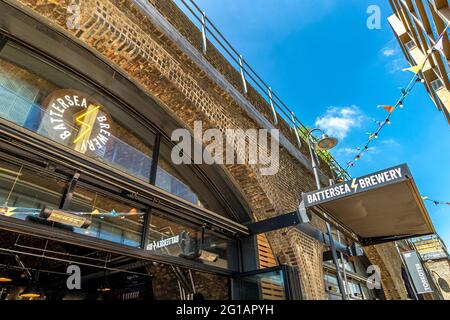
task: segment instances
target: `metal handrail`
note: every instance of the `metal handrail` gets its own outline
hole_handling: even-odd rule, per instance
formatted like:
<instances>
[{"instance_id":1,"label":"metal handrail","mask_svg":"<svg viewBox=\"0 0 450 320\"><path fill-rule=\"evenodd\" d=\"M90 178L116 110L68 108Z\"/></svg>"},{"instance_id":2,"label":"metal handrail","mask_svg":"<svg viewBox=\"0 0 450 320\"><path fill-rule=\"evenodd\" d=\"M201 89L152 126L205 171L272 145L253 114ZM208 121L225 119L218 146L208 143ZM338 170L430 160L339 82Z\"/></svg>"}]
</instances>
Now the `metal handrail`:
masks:
<instances>
[{"instance_id":1,"label":"metal handrail","mask_svg":"<svg viewBox=\"0 0 450 320\"><path fill-rule=\"evenodd\" d=\"M278 119L277 114L281 115L284 121L289 125L296 135L299 149L302 147L302 140L305 141L308 128L298 119L294 113L251 66L226 38L195 2L194 0L179 0L190 13L192 16L200 25L199 29L202 34L202 40L203 54L207 55L207 39L209 34L229 57L225 57L241 76L243 93L247 95L247 79L251 80L252 86L267 103L271 107L271 111L274 126L278 125ZM319 155L323 160L329 164L332 169L338 173L339 177L346 179L352 178L347 171L338 163L330 153L318 151ZM196 26L195 21L191 20ZM184 9L179 6L182 11Z\"/></svg>"}]
</instances>

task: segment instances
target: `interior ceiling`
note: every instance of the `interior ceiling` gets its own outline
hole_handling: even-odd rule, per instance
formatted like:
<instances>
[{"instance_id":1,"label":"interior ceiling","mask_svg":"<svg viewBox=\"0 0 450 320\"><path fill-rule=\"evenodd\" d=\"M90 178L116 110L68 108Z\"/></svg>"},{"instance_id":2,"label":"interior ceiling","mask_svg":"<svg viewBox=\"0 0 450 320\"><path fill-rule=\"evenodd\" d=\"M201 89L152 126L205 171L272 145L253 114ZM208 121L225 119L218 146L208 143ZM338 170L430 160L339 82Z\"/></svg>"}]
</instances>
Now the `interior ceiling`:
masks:
<instances>
[{"instance_id":1,"label":"interior ceiling","mask_svg":"<svg viewBox=\"0 0 450 320\"><path fill-rule=\"evenodd\" d=\"M124 264L128 264L137 260L125 256L115 255L105 252L58 242L0 230L0 264L5 265L18 272L23 271L27 268L32 272L36 270L41 270L44 277L47 271L53 272L53 276L60 274L66 277L67 266L71 264L79 264L83 269L83 274L95 274L104 269L104 266L120 269Z\"/></svg>"}]
</instances>

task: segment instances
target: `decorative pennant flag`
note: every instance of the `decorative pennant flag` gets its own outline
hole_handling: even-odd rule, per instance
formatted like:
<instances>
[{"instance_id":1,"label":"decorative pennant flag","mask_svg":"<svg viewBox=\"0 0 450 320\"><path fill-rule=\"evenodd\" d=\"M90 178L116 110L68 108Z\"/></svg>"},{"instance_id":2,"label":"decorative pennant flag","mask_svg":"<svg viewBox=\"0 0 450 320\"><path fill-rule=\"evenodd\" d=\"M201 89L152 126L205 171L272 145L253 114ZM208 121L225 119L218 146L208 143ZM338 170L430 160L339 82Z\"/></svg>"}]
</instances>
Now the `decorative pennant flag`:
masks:
<instances>
[{"instance_id":1,"label":"decorative pennant flag","mask_svg":"<svg viewBox=\"0 0 450 320\"><path fill-rule=\"evenodd\" d=\"M382 124L382 122L377 120L374 120L375 123L379 126L383 125Z\"/></svg>"},{"instance_id":2,"label":"decorative pennant flag","mask_svg":"<svg viewBox=\"0 0 450 320\"><path fill-rule=\"evenodd\" d=\"M429 197L427 196L422 196L422 200L424 201L428 200Z\"/></svg>"},{"instance_id":3,"label":"decorative pennant flag","mask_svg":"<svg viewBox=\"0 0 450 320\"><path fill-rule=\"evenodd\" d=\"M94 215L99 215L100 213L98 209L94 209L96 210L93 210L91 214Z\"/></svg>"},{"instance_id":4,"label":"decorative pennant flag","mask_svg":"<svg viewBox=\"0 0 450 320\"><path fill-rule=\"evenodd\" d=\"M422 67L420 66L410 66L412 67L402 69L402 71L410 71L414 73L415 74L419 73L421 71Z\"/></svg>"},{"instance_id":5,"label":"decorative pennant flag","mask_svg":"<svg viewBox=\"0 0 450 320\"><path fill-rule=\"evenodd\" d=\"M434 49L440 52L444 55L443 41L443 37L442 35L436 43L434 47Z\"/></svg>"},{"instance_id":6,"label":"decorative pennant flag","mask_svg":"<svg viewBox=\"0 0 450 320\"><path fill-rule=\"evenodd\" d=\"M383 107L388 113L392 113L395 109L395 107L393 106L383 106Z\"/></svg>"}]
</instances>

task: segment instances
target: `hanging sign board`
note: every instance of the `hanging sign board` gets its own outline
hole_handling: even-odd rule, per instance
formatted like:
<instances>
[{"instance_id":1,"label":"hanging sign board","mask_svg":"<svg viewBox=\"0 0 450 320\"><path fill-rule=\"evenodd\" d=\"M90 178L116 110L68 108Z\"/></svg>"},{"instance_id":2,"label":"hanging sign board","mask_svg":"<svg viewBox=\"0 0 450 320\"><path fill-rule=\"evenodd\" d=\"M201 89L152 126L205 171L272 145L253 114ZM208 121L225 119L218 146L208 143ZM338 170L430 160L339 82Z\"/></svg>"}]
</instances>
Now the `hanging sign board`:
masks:
<instances>
[{"instance_id":1,"label":"hanging sign board","mask_svg":"<svg viewBox=\"0 0 450 320\"><path fill-rule=\"evenodd\" d=\"M403 252L402 255L404 259L407 269L410 275L417 293L418 294L430 293L434 291L431 288L429 280L416 252L414 251Z\"/></svg>"},{"instance_id":2,"label":"hanging sign board","mask_svg":"<svg viewBox=\"0 0 450 320\"><path fill-rule=\"evenodd\" d=\"M380 187L405 180L412 175L411 174L406 164L403 164L398 166L379 171L362 177L352 179L352 180L325 188L313 192L305 193L302 196L306 208L323 203L346 197Z\"/></svg>"}]
</instances>

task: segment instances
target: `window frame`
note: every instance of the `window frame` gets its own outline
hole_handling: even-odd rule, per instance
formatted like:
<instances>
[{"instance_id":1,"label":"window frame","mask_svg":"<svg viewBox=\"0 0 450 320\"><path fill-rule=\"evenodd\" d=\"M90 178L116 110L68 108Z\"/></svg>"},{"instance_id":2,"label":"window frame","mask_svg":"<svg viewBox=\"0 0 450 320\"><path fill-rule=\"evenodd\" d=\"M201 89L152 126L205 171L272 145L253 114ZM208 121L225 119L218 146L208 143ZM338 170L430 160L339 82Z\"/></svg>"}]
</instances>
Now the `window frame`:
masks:
<instances>
[{"instance_id":1,"label":"window frame","mask_svg":"<svg viewBox=\"0 0 450 320\"><path fill-rule=\"evenodd\" d=\"M157 126L144 117L140 117L136 110L135 110L124 101L118 97L113 93L95 81L65 65L60 61L47 55L35 48L7 34L3 39L3 46L9 43L18 48L25 51L39 59L82 81L100 94L107 96L113 102L123 111L132 113L135 120L139 122L155 135L155 141L151 142L152 148L152 166L150 171L150 175L147 182L154 186L155 184L160 156L160 149L163 144L170 148L176 145L165 133L160 130ZM236 212L236 203L234 197L231 205L221 191L221 187L216 184L203 169L211 169L198 166L193 164L191 171L204 184L211 190L211 195L225 211L228 218L237 221L248 222L252 220L248 206L244 198L238 203L243 208ZM89 160L98 167L102 167L115 173L120 174L127 177L131 177L135 180L141 180L129 173L113 167L109 166L101 161L82 154L77 153L78 156L84 160ZM44 136L38 135L39 139L41 138L51 144L56 145L64 152L73 154L72 149L58 143ZM36 133L19 126L23 132ZM0 123L8 120L0 119ZM2 31L0 28L0 36L2 36ZM203 195L198 195L201 200ZM9 122L14 126L16 124ZM198 209L200 207L194 204ZM173 197L178 197L174 194ZM0 48L1 53L2 47Z\"/></svg>"},{"instance_id":2,"label":"window frame","mask_svg":"<svg viewBox=\"0 0 450 320\"><path fill-rule=\"evenodd\" d=\"M146 212L147 221L144 220L140 247L127 246L127 245L93 237L43 225L36 225L31 222L0 215L0 227L5 230L19 233L23 233L47 239L49 238L66 243L113 252L136 258L154 261L167 264L190 268L201 271L211 272L229 276L237 271L231 268L225 269L214 266L193 261L179 257L157 254L147 249L143 244L148 242L148 238L150 215L152 208L149 203L140 201L140 199L132 199L122 194L118 194L111 190L100 189L96 186L91 185L84 182L78 182L81 177L78 171L74 172L72 178L70 178L70 172L64 173L58 172L60 168L50 161L47 167L40 167L24 161L19 161L21 165L30 170L38 170L45 174L66 181L66 188L61 195L59 209L63 209L70 204L71 192L74 192L76 186L97 190L106 196L110 196L123 202L132 204L143 208ZM13 155L6 155L0 151L0 160L17 165L17 158ZM239 240L227 237L220 233L217 234L223 237L233 240L237 242ZM235 254L239 254L237 250Z\"/></svg>"}]
</instances>

